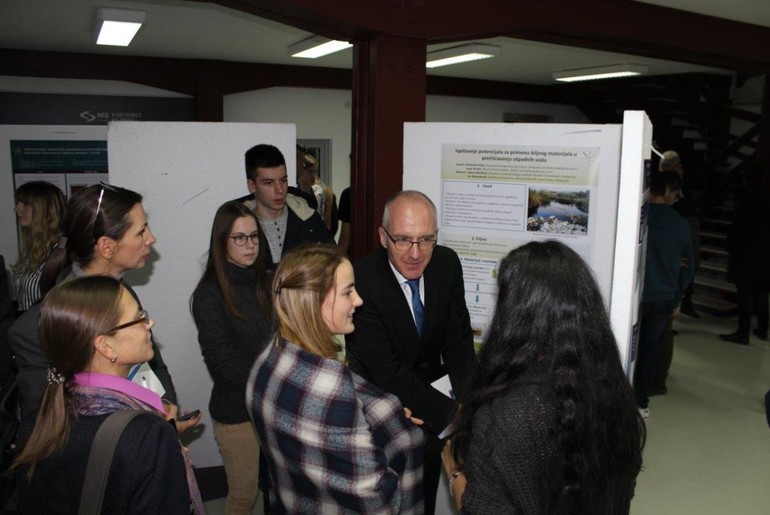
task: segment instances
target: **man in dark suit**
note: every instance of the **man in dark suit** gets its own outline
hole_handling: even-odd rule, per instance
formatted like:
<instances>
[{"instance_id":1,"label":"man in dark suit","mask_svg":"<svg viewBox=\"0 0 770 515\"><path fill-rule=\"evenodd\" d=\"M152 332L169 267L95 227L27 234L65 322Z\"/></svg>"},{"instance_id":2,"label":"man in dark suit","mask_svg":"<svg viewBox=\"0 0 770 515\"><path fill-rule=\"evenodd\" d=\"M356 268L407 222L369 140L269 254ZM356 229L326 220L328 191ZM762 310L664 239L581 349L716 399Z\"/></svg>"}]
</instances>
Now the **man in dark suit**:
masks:
<instances>
[{"instance_id":1,"label":"man in dark suit","mask_svg":"<svg viewBox=\"0 0 770 515\"><path fill-rule=\"evenodd\" d=\"M431 383L448 373L455 395L461 391L475 361L470 319L466 304L462 270L458 256L449 248L436 245L437 232L436 209L428 197L417 191L402 191L386 202L379 234L382 247L355 263L356 290L365 302L354 314L355 332L347 338L347 358L352 369L385 390L396 395L404 406L412 410L414 416L423 420L426 439L424 454L425 514L434 512L441 465L440 453L444 443L438 437L449 425L456 402L432 387Z\"/></svg>"},{"instance_id":2,"label":"man in dark suit","mask_svg":"<svg viewBox=\"0 0 770 515\"><path fill-rule=\"evenodd\" d=\"M269 247L268 268L271 269L279 263L283 254L290 249L301 244L318 242L334 244L335 242L325 225L322 218L310 207L305 199L288 193L288 180L285 159L279 149L272 145L260 144L254 146L245 153L245 168L248 188L251 195L238 199L254 211L260 222L261 229L264 233Z\"/></svg>"}]
</instances>

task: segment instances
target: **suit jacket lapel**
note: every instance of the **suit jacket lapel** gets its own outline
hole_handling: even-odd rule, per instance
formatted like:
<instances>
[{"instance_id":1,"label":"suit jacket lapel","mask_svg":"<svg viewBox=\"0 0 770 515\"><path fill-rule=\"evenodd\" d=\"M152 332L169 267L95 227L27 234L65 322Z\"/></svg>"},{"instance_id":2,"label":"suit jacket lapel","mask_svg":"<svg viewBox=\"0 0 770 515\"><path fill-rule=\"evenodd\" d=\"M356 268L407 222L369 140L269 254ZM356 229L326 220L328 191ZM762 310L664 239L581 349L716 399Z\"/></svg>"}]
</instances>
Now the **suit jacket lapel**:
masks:
<instances>
[{"instance_id":1,"label":"suit jacket lapel","mask_svg":"<svg viewBox=\"0 0 770 515\"><path fill-rule=\"evenodd\" d=\"M390 266L385 249L382 249L384 256L381 271L383 278L384 293L388 301L387 309L391 310L393 317L403 329L406 339L402 339L404 347L410 350L410 352L417 351L419 348L420 337L417 332L413 315L402 289L395 276Z\"/></svg>"}]
</instances>

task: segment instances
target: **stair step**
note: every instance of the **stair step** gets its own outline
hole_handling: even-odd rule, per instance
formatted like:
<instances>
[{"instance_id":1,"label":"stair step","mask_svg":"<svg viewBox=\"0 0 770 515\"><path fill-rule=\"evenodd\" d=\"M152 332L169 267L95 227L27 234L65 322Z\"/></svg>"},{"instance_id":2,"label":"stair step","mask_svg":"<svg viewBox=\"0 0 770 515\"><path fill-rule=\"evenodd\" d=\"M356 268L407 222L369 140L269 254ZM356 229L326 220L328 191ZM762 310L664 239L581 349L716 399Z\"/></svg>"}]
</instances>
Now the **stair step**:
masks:
<instances>
[{"instance_id":1,"label":"stair step","mask_svg":"<svg viewBox=\"0 0 770 515\"><path fill-rule=\"evenodd\" d=\"M732 215L734 211L734 207L732 205L728 206L726 205L722 205L720 206L715 206L715 207L711 209L716 212L725 215L729 215L732 219Z\"/></svg>"},{"instance_id":2,"label":"stair step","mask_svg":"<svg viewBox=\"0 0 770 515\"><path fill-rule=\"evenodd\" d=\"M707 272L721 274L727 274L727 265L724 263L714 263L701 261L698 269Z\"/></svg>"},{"instance_id":3,"label":"stair step","mask_svg":"<svg viewBox=\"0 0 770 515\"><path fill-rule=\"evenodd\" d=\"M726 316L734 313L737 309L737 304L726 300L705 295L693 294L692 299L693 303L699 311L700 310L707 311L714 314Z\"/></svg>"},{"instance_id":4,"label":"stair step","mask_svg":"<svg viewBox=\"0 0 770 515\"><path fill-rule=\"evenodd\" d=\"M728 254L727 251L722 248L705 245L701 245L701 254L708 254L721 257L727 258Z\"/></svg>"},{"instance_id":5,"label":"stair step","mask_svg":"<svg viewBox=\"0 0 770 515\"><path fill-rule=\"evenodd\" d=\"M737 290L734 284L721 280L699 276L696 276L694 280L694 286L704 288L722 293L736 294Z\"/></svg>"},{"instance_id":6,"label":"stair step","mask_svg":"<svg viewBox=\"0 0 770 515\"><path fill-rule=\"evenodd\" d=\"M729 220L714 218L705 218L701 221L704 223L716 225L728 228L731 226L731 221Z\"/></svg>"},{"instance_id":7,"label":"stair step","mask_svg":"<svg viewBox=\"0 0 770 515\"><path fill-rule=\"evenodd\" d=\"M701 238L707 238L716 239L724 241L727 237L727 234L720 232L701 230L699 234L700 234Z\"/></svg>"}]
</instances>

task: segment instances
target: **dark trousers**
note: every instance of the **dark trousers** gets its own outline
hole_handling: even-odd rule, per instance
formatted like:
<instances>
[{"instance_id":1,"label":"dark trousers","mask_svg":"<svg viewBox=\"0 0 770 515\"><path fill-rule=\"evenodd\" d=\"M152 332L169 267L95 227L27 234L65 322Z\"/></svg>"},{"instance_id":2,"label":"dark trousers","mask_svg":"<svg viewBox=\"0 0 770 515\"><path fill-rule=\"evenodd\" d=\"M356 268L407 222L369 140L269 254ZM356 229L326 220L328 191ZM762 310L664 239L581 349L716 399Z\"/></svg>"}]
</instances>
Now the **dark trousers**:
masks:
<instances>
[{"instance_id":1,"label":"dark trousers","mask_svg":"<svg viewBox=\"0 0 770 515\"><path fill-rule=\"evenodd\" d=\"M649 395L656 373L664 334L677 303L675 299L670 300L642 302L639 349L634 376L634 388L637 400L638 406L642 408L647 408L649 404Z\"/></svg>"},{"instance_id":2,"label":"dark trousers","mask_svg":"<svg viewBox=\"0 0 770 515\"><path fill-rule=\"evenodd\" d=\"M440 453L424 454L423 471L424 503L425 511L425 515L433 515L435 510L438 487L441 475L442 463Z\"/></svg>"},{"instance_id":3,"label":"dark trousers","mask_svg":"<svg viewBox=\"0 0 770 515\"><path fill-rule=\"evenodd\" d=\"M768 288L749 281L740 281L736 284L738 296L739 323L738 332L741 336L749 336L751 325L752 307L757 316L757 328L760 334L767 334L768 330Z\"/></svg>"},{"instance_id":4,"label":"dark trousers","mask_svg":"<svg viewBox=\"0 0 770 515\"><path fill-rule=\"evenodd\" d=\"M671 316L662 336L662 340L655 377L653 384L653 389L661 390L666 388L666 381L673 358L674 342L674 337L672 327L673 318Z\"/></svg>"}]
</instances>

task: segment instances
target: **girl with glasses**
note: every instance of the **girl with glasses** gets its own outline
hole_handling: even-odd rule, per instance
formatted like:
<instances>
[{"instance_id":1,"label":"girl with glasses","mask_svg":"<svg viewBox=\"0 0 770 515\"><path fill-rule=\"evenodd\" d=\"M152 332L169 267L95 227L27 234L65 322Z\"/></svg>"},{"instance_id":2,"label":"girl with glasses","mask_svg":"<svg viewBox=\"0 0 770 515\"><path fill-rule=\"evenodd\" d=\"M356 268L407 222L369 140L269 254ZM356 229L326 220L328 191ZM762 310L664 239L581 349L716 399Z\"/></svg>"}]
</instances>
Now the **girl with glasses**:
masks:
<instances>
[{"instance_id":1,"label":"girl with glasses","mask_svg":"<svg viewBox=\"0 0 770 515\"><path fill-rule=\"evenodd\" d=\"M209 409L213 422L214 435L224 464L228 485L226 511L230 514L252 513L258 492L259 446L257 436L246 409L244 394L250 368L271 333L271 310L266 269L266 255L269 251L254 213L241 202L231 201L222 205L215 214L205 270L191 298L191 310L198 329L198 339L205 363L213 380Z\"/></svg>"},{"instance_id":2,"label":"girl with glasses","mask_svg":"<svg viewBox=\"0 0 770 515\"><path fill-rule=\"evenodd\" d=\"M265 453L272 483L270 500L272 513L423 513L422 473L422 432L401 405L396 397L381 390L347 368L340 359L341 346L333 336L354 331L353 312L364 303L356 292L352 266L336 246L327 244L298 246L283 256L271 287L277 322L277 333L255 361L246 391L248 407Z\"/></svg>"},{"instance_id":3,"label":"girl with glasses","mask_svg":"<svg viewBox=\"0 0 770 515\"><path fill-rule=\"evenodd\" d=\"M60 284L53 289L43 302L40 314L40 341L53 366L47 370L47 386L32 434L14 465L18 470L19 492L18 513L77 513L91 446L97 431L109 415L119 410L137 410L146 412L130 421L118 441L111 466L103 471L107 479L102 509L104 513L129 513L202 514L202 503L190 462L186 457L175 430L165 419L172 417L157 394L126 379L133 365L152 359L153 351L151 332L154 322L120 281L108 276L86 276Z\"/></svg>"}]
</instances>

